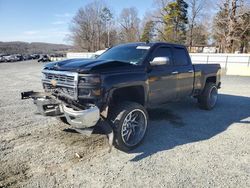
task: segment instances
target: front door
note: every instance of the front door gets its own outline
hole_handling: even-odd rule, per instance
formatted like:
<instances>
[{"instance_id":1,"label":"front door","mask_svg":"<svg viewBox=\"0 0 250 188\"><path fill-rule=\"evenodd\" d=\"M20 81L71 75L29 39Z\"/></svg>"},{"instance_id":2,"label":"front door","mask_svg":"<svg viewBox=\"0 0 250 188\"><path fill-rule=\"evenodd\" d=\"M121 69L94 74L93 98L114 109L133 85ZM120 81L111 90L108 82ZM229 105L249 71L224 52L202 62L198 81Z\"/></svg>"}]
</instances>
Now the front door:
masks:
<instances>
[{"instance_id":1,"label":"front door","mask_svg":"<svg viewBox=\"0 0 250 188\"><path fill-rule=\"evenodd\" d=\"M156 57L165 57L169 58L169 63L164 65L156 65L152 66L152 67L148 73L149 94L148 98L149 100L149 104L151 105L155 105L164 103L170 101L176 100L177 93L176 89L177 81L177 74L175 74L174 69L172 57L172 51L170 47L164 46L160 46L162 47L157 48L153 53L151 61Z\"/></svg>"}]
</instances>

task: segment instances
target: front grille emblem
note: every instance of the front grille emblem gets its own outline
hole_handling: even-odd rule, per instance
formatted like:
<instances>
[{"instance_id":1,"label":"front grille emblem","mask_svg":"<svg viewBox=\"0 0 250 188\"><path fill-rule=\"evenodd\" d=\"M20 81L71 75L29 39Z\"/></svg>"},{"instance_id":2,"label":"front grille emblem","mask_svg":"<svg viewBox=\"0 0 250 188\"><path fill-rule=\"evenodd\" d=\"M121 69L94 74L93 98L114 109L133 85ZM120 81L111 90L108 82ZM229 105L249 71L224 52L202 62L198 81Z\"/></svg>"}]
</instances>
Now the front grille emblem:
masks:
<instances>
[{"instance_id":1,"label":"front grille emblem","mask_svg":"<svg viewBox=\"0 0 250 188\"><path fill-rule=\"evenodd\" d=\"M57 81L55 80L51 80L52 87L53 85L55 87L57 85Z\"/></svg>"}]
</instances>

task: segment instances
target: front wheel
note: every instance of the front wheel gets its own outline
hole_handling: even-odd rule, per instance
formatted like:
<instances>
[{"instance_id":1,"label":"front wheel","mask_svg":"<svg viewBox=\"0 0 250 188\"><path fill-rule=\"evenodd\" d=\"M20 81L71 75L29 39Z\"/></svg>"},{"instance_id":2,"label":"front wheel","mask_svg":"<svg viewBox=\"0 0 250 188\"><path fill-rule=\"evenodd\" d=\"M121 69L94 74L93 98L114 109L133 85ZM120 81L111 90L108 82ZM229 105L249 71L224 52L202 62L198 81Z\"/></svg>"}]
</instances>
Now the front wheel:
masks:
<instances>
[{"instance_id":1,"label":"front wheel","mask_svg":"<svg viewBox=\"0 0 250 188\"><path fill-rule=\"evenodd\" d=\"M213 109L217 102L218 96L218 90L216 84L212 83L206 83L205 87L201 95L199 96L198 97L198 101L199 103L201 108L204 109L209 110Z\"/></svg>"},{"instance_id":2,"label":"front wheel","mask_svg":"<svg viewBox=\"0 0 250 188\"><path fill-rule=\"evenodd\" d=\"M137 103L131 102L124 102L111 112L111 115L110 120L114 130L114 143L113 143L115 147L123 151L128 151L133 149L139 145L142 141L145 136L147 130L148 124L148 115L144 107L141 105Z\"/></svg>"}]
</instances>

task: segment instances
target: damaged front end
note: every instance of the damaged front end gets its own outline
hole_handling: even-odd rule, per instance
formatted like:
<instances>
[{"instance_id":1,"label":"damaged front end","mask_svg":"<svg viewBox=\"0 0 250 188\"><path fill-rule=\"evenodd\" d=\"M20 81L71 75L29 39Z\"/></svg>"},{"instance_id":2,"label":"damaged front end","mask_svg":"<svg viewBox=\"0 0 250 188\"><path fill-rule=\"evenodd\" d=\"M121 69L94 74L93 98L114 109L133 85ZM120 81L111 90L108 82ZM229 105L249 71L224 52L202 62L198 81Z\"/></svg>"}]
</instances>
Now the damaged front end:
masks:
<instances>
[{"instance_id":1,"label":"damaged front end","mask_svg":"<svg viewBox=\"0 0 250 188\"><path fill-rule=\"evenodd\" d=\"M22 92L21 95L21 99L27 99L32 98L34 102L35 106L36 104L38 114L40 114L46 116L61 116L63 115L63 111L62 107L61 102L57 100L54 96L49 93L41 92L27 91L29 92Z\"/></svg>"},{"instance_id":2,"label":"damaged front end","mask_svg":"<svg viewBox=\"0 0 250 188\"><path fill-rule=\"evenodd\" d=\"M92 127L96 125L100 118L100 112L98 107L92 104L87 104L84 109L76 108L78 107L73 108L59 100L56 97L49 93L43 92L37 92L29 91L27 92L22 92L21 94L21 98L24 99L32 98L37 108L38 113L44 116L63 117L65 117L67 121L73 128L80 129L88 128Z\"/></svg>"},{"instance_id":3,"label":"damaged front end","mask_svg":"<svg viewBox=\"0 0 250 188\"><path fill-rule=\"evenodd\" d=\"M61 71L57 71L43 70L43 77L42 81L45 92L36 92L30 91L21 93L21 99L33 99L34 103L37 107L38 113L44 116L60 117L65 119L70 126L70 128L82 134L89 135L98 127L104 133L108 136L110 145L111 146L113 142L113 132L112 128L101 115L100 110L97 105L92 101L95 101L97 97L100 97L100 83L96 76L86 75L79 75L78 73L74 73Z\"/></svg>"}]
</instances>

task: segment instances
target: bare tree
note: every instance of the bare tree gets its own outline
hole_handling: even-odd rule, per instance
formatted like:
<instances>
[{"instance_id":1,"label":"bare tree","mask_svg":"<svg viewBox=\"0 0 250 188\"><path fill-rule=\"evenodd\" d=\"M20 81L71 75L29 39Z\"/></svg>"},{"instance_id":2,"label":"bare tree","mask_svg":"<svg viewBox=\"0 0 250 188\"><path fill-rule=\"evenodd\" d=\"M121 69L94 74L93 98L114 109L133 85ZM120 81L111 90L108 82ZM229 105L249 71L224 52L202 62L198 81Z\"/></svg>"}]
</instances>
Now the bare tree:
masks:
<instances>
[{"instance_id":1,"label":"bare tree","mask_svg":"<svg viewBox=\"0 0 250 188\"><path fill-rule=\"evenodd\" d=\"M154 0L154 4L155 10L152 11L152 21L153 21L155 25L156 39L159 40L166 40L165 36L164 35L165 24L166 24L164 20L165 11L164 8L172 1L170 0Z\"/></svg>"},{"instance_id":2,"label":"bare tree","mask_svg":"<svg viewBox=\"0 0 250 188\"><path fill-rule=\"evenodd\" d=\"M222 4L219 6L220 10L219 11L216 15L214 21L214 37L216 41L219 45L222 52L232 52L236 49L238 45L237 43L241 43L245 39L249 38L249 28L250 30L249 19L250 10L249 7L245 8L247 4L246 4L244 0L224 0Z\"/></svg>"},{"instance_id":3,"label":"bare tree","mask_svg":"<svg viewBox=\"0 0 250 188\"><path fill-rule=\"evenodd\" d=\"M220 47L221 51L233 52L236 48L240 48L242 52L246 50L249 44L249 22L250 9L247 0L220 0L223 2L218 6L219 10L213 20L213 27L209 27L211 22L208 18L210 18L212 0L186 0L189 6L188 10L188 23L185 17L181 28L179 23L181 16L187 15L185 6L176 6L181 3L186 4L185 0L154 0L154 5L155 9L148 11L145 15L142 21L138 18L138 13L137 9L133 7L129 8L124 8L119 15L118 19L114 20L114 16L110 10L101 0L97 0L79 9L72 21L71 30L71 39L78 50L94 51L108 47L121 42L130 42L139 41L142 34L144 39L179 42L188 44L190 48L195 45L204 45L208 43L210 34L210 28L213 28L213 38ZM176 27L180 27L184 32L178 33ZM180 40L174 40L178 34L180 36ZM174 20L178 20L178 23L173 25Z\"/></svg>"},{"instance_id":4,"label":"bare tree","mask_svg":"<svg viewBox=\"0 0 250 188\"><path fill-rule=\"evenodd\" d=\"M240 6L238 22L237 26L235 29L236 36L235 40L238 41L239 47L240 52L242 53L246 53L250 51L248 48L249 48L250 34L250 3L242 6Z\"/></svg>"},{"instance_id":5,"label":"bare tree","mask_svg":"<svg viewBox=\"0 0 250 188\"><path fill-rule=\"evenodd\" d=\"M121 41L124 42L132 42L139 41L140 35L139 28L140 20L138 17L138 12L136 8L132 7L130 8L124 8L120 14L119 23L121 27L120 36Z\"/></svg>"},{"instance_id":6,"label":"bare tree","mask_svg":"<svg viewBox=\"0 0 250 188\"><path fill-rule=\"evenodd\" d=\"M229 18L228 29L228 35L226 37L226 48L227 52L232 52L233 49L232 49L234 41L234 30L237 24L236 12L237 6L237 2L240 0L232 0L231 3L231 8L229 4L228 9L228 14ZM230 1L227 2L230 3Z\"/></svg>"},{"instance_id":7,"label":"bare tree","mask_svg":"<svg viewBox=\"0 0 250 188\"><path fill-rule=\"evenodd\" d=\"M224 52L225 50L226 41L226 37L228 34L228 29L227 25L229 21L229 15L228 17L229 11L228 13L229 5L229 0L225 0L225 2L222 2L219 6L219 10L216 14L213 20L213 37L216 43L219 47L219 52Z\"/></svg>"},{"instance_id":8,"label":"bare tree","mask_svg":"<svg viewBox=\"0 0 250 188\"><path fill-rule=\"evenodd\" d=\"M200 23L198 24L198 19L199 19L202 14L203 14L205 6L207 8L208 3L206 2L209 0L190 0L188 1L190 13L189 14L189 33L188 40L189 48L191 49L193 45L194 41L193 39L194 33L194 27L198 26L197 25L197 23L199 26L199 27L203 24ZM199 29L197 30L200 31Z\"/></svg>"},{"instance_id":9,"label":"bare tree","mask_svg":"<svg viewBox=\"0 0 250 188\"><path fill-rule=\"evenodd\" d=\"M86 6L79 9L76 15L73 19L71 27L71 38L74 44L78 50L94 51L107 47L106 43L103 36L107 30L107 26L108 22L110 22L112 18L110 10L107 7L102 1L95 1L91 3L86 5Z\"/></svg>"}]
</instances>

